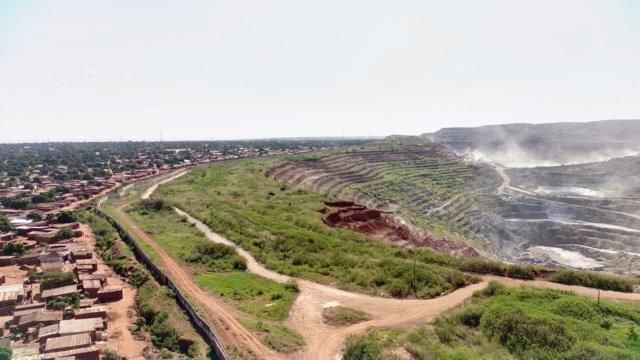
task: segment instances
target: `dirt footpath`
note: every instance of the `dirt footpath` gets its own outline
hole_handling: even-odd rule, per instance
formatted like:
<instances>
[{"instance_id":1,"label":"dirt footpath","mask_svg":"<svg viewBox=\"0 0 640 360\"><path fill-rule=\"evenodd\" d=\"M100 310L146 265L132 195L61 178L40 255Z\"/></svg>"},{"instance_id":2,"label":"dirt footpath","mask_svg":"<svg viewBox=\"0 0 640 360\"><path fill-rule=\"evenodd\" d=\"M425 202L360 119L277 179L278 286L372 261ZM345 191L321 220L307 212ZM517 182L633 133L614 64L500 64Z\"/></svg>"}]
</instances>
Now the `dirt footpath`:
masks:
<instances>
[{"instance_id":1,"label":"dirt footpath","mask_svg":"<svg viewBox=\"0 0 640 360\"><path fill-rule=\"evenodd\" d=\"M169 255L145 232L130 218L122 208L118 208L117 211L119 216L132 230L137 238L143 241L157 252L162 261L162 267L168 277L197 304L193 304L198 306L205 311L205 315L209 320L221 342L226 345L233 345L238 349L240 358L279 359L284 358L268 348L253 334L240 324L234 311L221 300L214 297L196 285L190 273L184 269Z\"/></svg>"}]
</instances>

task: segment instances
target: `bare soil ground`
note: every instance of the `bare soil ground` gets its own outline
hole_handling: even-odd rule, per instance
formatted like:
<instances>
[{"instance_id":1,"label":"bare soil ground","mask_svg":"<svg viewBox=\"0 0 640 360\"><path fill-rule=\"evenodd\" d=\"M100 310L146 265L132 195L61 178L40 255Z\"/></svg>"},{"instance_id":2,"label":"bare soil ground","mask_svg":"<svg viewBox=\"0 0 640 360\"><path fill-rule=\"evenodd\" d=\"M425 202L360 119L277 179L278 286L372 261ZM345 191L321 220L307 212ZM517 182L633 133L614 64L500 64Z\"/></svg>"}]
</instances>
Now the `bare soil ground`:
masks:
<instances>
[{"instance_id":1,"label":"bare soil ground","mask_svg":"<svg viewBox=\"0 0 640 360\"><path fill-rule=\"evenodd\" d=\"M402 242L417 246L427 247L454 255L460 255L474 257L481 256L478 252L470 246L443 239L437 239L430 235L416 230L403 221L381 211L351 202L334 202L325 204L330 208L321 210L325 213L330 212L323 219L327 226L347 228L379 239L384 241L388 241L393 243Z\"/></svg>"},{"instance_id":2,"label":"bare soil ground","mask_svg":"<svg viewBox=\"0 0 640 360\"><path fill-rule=\"evenodd\" d=\"M92 255L98 262L98 268L97 273L108 274L107 284L123 287L123 298L119 301L106 304L107 308L108 326L108 341L98 346L102 349L111 349L130 360L144 360L143 356L146 348L151 346L150 342L143 338L139 338L130 333L129 328L133 326L136 320L135 313L135 303L136 289L124 281L107 266L101 259L94 250ZM95 237L90 227L83 224L81 227L84 236L79 240L92 249L95 249Z\"/></svg>"}]
</instances>

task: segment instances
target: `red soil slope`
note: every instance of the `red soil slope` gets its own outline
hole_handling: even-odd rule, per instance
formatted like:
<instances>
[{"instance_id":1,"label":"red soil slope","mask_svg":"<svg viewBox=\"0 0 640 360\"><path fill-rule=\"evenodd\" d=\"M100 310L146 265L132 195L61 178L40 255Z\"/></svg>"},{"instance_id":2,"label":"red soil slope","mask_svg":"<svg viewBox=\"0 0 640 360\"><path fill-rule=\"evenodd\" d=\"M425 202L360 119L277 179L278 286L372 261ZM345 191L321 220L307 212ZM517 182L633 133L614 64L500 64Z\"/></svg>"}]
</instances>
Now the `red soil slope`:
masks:
<instances>
[{"instance_id":1,"label":"red soil slope","mask_svg":"<svg viewBox=\"0 0 640 360\"><path fill-rule=\"evenodd\" d=\"M327 214L322 221L329 226L346 228L387 241L396 242L407 242L416 246L422 246L449 253L453 255L460 255L476 257L480 255L476 250L466 245L442 239L436 239L428 235L415 230L410 226L402 222L388 214L376 209L372 209L352 202L342 201L338 202L329 202L325 203L329 209L325 208L320 212Z\"/></svg>"}]
</instances>

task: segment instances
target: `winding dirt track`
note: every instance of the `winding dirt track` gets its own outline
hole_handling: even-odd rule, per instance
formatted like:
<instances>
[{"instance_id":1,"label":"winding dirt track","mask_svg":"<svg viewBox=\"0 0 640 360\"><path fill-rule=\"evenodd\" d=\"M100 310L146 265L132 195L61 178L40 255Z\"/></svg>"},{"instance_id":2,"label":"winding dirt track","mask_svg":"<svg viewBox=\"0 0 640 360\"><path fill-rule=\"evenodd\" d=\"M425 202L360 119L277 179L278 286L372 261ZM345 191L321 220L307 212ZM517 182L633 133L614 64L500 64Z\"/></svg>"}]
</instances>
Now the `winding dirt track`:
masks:
<instances>
[{"instance_id":1,"label":"winding dirt track","mask_svg":"<svg viewBox=\"0 0 640 360\"><path fill-rule=\"evenodd\" d=\"M590 297L597 297L597 290L542 281L528 281L499 277L485 276L480 283L471 285L438 298L427 300L403 300L377 297L343 291L332 287L297 278L300 293L290 313L286 325L303 335L307 345L302 352L292 355L292 359L311 359L316 360L339 359L343 342L348 335L363 332L372 328L395 327L408 327L431 321L434 317L462 304L470 298L475 291L483 289L492 279L508 286L515 287L523 285L572 291L578 294ZM174 208L179 215L184 217L206 235L209 240L234 246L241 255L247 259L248 271L281 283L289 281L289 277L265 268L255 260L251 254L240 248L236 244L214 232L203 223L181 210ZM336 328L325 324L322 319L322 312L324 308L339 305L357 309L370 313L373 319L369 321L345 327ZM640 294L635 294L601 291L601 298L617 300L640 300Z\"/></svg>"},{"instance_id":2,"label":"winding dirt track","mask_svg":"<svg viewBox=\"0 0 640 360\"><path fill-rule=\"evenodd\" d=\"M243 353L241 358L274 359L281 359L279 355L265 346L249 331L238 321L235 311L222 301L210 295L195 284L192 275L184 269L170 256L143 230L126 214L122 206L116 209L120 218L133 232L137 238L143 241L157 252L162 261L162 268L170 279L206 312L206 317L213 325L220 340L224 344L232 344Z\"/></svg>"},{"instance_id":3,"label":"winding dirt track","mask_svg":"<svg viewBox=\"0 0 640 360\"><path fill-rule=\"evenodd\" d=\"M161 257L168 276L182 289L201 305L213 322L223 343L232 344L253 354L260 359L302 359L316 360L339 359L344 341L348 335L365 332L369 329L389 327L404 328L426 323L441 314L462 304L470 298L475 291L483 289L492 279L508 286L514 287L523 285L572 291L578 294L594 298L598 296L598 291L590 288L564 285L537 280L527 281L498 277L486 276L479 282L438 298L427 300L402 300L377 297L343 291L332 287L297 278L300 293L291 310L286 325L301 334L305 340L306 345L303 350L288 356L276 353L266 347L251 333L238 322L236 311L196 285L188 271L184 269L173 259L147 234L134 223L120 207L118 212L122 219L132 228L136 235L154 249ZM214 232L204 224L180 209L174 208L178 215L184 217L198 228L210 241L222 243L235 247L240 255L247 259L248 271L280 283L285 283L292 278L267 269L258 263L252 255L229 240ZM372 320L350 326L334 327L325 324L322 319L323 308L340 305L364 311L371 315ZM600 295L602 299L621 300L640 300L640 294L632 294L607 291L602 291ZM146 199L153 193L159 184L155 184L145 192ZM163 180L163 184L185 173L181 173L176 176Z\"/></svg>"}]
</instances>

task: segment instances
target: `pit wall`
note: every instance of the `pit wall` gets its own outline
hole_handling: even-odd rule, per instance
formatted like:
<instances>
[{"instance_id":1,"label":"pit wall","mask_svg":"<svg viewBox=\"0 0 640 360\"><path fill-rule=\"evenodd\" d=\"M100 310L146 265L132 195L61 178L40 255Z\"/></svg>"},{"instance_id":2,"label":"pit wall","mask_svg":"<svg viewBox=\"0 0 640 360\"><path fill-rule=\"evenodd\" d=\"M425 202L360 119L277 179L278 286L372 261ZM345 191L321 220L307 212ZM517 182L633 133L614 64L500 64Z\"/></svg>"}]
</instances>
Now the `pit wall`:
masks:
<instances>
[{"instance_id":1,"label":"pit wall","mask_svg":"<svg viewBox=\"0 0 640 360\"><path fill-rule=\"evenodd\" d=\"M198 315L195 309L192 305L175 285L151 260L138 245L132 236L111 217L99 209L93 210L100 216L106 219L118 232L123 241L132 247L134 253L138 261L144 264L156 280L161 284L173 290L176 295L176 299L181 308L185 310L190 320L194 327L207 341L212 347L215 354L215 359L222 360L230 360L230 358L219 341L213 330L200 315Z\"/></svg>"}]
</instances>

